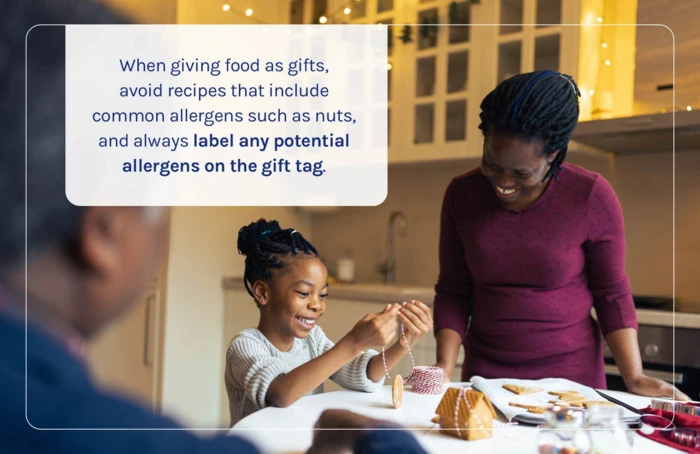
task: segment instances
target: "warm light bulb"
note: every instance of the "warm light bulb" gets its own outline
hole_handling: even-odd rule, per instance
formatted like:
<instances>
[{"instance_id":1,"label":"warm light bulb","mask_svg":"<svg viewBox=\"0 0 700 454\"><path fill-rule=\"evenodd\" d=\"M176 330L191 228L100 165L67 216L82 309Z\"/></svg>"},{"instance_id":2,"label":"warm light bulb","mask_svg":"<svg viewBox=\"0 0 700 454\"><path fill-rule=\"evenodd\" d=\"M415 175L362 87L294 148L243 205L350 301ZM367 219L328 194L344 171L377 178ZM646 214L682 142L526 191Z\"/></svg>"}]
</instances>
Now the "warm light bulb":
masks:
<instances>
[{"instance_id":1,"label":"warm light bulb","mask_svg":"<svg viewBox=\"0 0 700 454\"><path fill-rule=\"evenodd\" d=\"M598 23L602 23L603 22L603 18L599 16L600 17L596 17L598 18L596 19Z\"/></svg>"},{"instance_id":2,"label":"warm light bulb","mask_svg":"<svg viewBox=\"0 0 700 454\"><path fill-rule=\"evenodd\" d=\"M321 16L319 19L319 23L324 24L328 21L327 20L326 16Z\"/></svg>"},{"instance_id":3,"label":"warm light bulb","mask_svg":"<svg viewBox=\"0 0 700 454\"><path fill-rule=\"evenodd\" d=\"M605 64L606 66L610 66L611 65L611 61L609 60L605 60Z\"/></svg>"},{"instance_id":4,"label":"warm light bulb","mask_svg":"<svg viewBox=\"0 0 700 454\"><path fill-rule=\"evenodd\" d=\"M347 15L351 13L351 8L347 7L344 9L344 13Z\"/></svg>"},{"instance_id":5,"label":"warm light bulb","mask_svg":"<svg viewBox=\"0 0 700 454\"><path fill-rule=\"evenodd\" d=\"M222 6L223 11L229 11L230 7L231 6L227 3Z\"/></svg>"},{"instance_id":6,"label":"warm light bulb","mask_svg":"<svg viewBox=\"0 0 700 454\"><path fill-rule=\"evenodd\" d=\"M609 45L605 42L603 42L602 45L603 48L607 48L608 46Z\"/></svg>"},{"instance_id":7,"label":"warm light bulb","mask_svg":"<svg viewBox=\"0 0 700 454\"><path fill-rule=\"evenodd\" d=\"M245 11L246 16L251 16L253 14L253 10L249 8Z\"/></svg>"},{"instance_id":8,"label":"warm light bulb","mask_svg":"<svg viewBox=\"0 0 700 454\"><path fill-rule=\"evenodd\" d=\"M590 90L589 91L589 95L593 96L595 93L596 92L592 89Z\"/></svg>"},{"instance_id":9,"label":"warm light bulb","mask_svg":"<svg viewBox=\"0 0 700 454\"><path fill-rule=\"evenodd\" d=\"M692 107L690 105L686 107L687 112L688 111L692 111Z\"/></svg>"},{"instance_id":10,"label":"warm light bulb","mask_svg":"<svg viewBox=\"0 0 700 454\"><path fill-rule=\"evenodd\" d=\"M393 69L392 68L392 64L391 63L387 63L386 65L386 69L389 70Z\"/></svg>"}]
</instances>

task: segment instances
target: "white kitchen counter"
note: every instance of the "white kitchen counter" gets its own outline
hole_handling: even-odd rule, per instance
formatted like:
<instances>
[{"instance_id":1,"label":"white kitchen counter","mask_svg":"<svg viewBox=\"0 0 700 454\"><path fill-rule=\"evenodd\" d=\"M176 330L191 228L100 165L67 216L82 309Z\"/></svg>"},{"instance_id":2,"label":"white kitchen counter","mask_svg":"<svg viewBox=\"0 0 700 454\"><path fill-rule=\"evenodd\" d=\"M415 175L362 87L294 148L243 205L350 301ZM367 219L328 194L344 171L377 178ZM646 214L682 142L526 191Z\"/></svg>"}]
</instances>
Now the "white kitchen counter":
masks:
<instances>
[{"instance_id":1,"label":"white kitchen counter","mask_svg":"<svg viewBox=\"0 0 700 454\"><path fill-rule=\"evenodd\" d=\"M483 453L488 452L529 454L537 451L538 428L534 426L518 425L508 425L503 421L495 420L492 438L475 441L467 441L454 437L441 434L431 420L443 394L429 395L420 395L407 390L403 393L403 403L398 410L391 405L391 386L385 386L375 393L361 393L345 390L304 397L287 408L268 407L252 414L238 422L229 433L249 440L264 452L272 454L301 454L306 452L312 443L314 424L324 410L332 408L346 409L367 416L400 424L413 432L418 441L428 453ZM679 451L644 438L633 431L633 453L675 453ZM649 405L651 399L620 392L608 391L609 394L637 408L643 408ZM462 387L465 383L456 383L451 386Z\"/></svg>"},{"instance_id":2,"label":"white kitchen counter","mask_svg":"<svg viewBox=\"0 0 700 454\"><path fill-rule=\"evenodd\" d=\"M362 301L382 303L390 303L406 301L414 299L419 300L431 306L435 295L433 286L415 286L404 284L396 284L388 285L379 283L373 284L343 284L337 283L330 286L330 298L355 301ZM700 313L672 312L647 309L637 309L638 324L658 326L674 326L675 321L675 328L683 328L700 329ZM244 290L242 277L227 276L222 279L224 288L234 290Z\"/></svg>"}]
</instances>

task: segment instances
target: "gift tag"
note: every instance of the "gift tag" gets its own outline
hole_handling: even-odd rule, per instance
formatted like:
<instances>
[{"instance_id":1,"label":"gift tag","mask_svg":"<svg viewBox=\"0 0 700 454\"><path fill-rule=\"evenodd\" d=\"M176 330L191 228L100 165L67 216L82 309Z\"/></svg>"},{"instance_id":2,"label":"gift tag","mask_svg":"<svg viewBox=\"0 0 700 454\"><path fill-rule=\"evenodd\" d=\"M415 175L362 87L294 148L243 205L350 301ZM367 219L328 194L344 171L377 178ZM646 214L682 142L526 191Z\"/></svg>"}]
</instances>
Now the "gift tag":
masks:
<instances>
[{"instance_id":1,"label":"gift tag","mask_svg":"<svg viewBox=\"0 0 700 454\"><path fill-rule=\"evenodd\" d=\"M393 403L394 407L398 409L401 406L403 394L403 380L401 376L397 375L394 380L392 388L392 393Z\"/></svg>"}]
</instances>

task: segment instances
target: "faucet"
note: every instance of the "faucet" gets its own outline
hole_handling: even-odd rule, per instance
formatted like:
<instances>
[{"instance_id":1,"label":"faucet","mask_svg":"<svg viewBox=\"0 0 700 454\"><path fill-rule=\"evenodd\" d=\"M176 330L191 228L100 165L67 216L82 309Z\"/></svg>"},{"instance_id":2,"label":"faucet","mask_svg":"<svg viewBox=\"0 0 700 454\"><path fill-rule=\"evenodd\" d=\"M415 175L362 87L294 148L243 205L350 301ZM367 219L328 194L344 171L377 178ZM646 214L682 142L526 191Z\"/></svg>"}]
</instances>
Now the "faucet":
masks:
<instances>
[{"instance_id":1,"label":"faucet","mask_svg":"<svg viewBox=\"0 0 700 454\"><path fill-rule=\"evenodd\" d=\"M394 238L395 234L400 238L406 237L407 231L407 223L405 215L402 211L393 211L390 216L389 221L389 226L387 238L386 256L386 260L378 265L378 270L384 277L384 284L395 283L396 277L395 249L394 244Z\"/></svg>"}]
</instances>

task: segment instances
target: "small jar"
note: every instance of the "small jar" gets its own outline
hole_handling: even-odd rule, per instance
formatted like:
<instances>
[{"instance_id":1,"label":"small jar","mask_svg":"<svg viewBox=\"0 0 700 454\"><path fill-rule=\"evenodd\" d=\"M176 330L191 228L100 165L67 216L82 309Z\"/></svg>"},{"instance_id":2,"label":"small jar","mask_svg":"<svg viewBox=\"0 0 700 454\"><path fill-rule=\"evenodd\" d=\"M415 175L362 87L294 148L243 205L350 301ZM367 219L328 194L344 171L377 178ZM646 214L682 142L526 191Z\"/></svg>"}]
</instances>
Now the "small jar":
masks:
<instances>
[{"instance_id":1,"label":"small jar","mask_svg":"<svg viewBox=\"0 0 700 454\"><path fill-rule=\"evenodd\" d=\"M353 283L355 279L355 262L350 251L348 249L342 258L338 260L337 271L337 277L339 282L344 283Z\"/></svg>"},{"instance_id":2,"label":"small jar","mask_svg":"<svg viewBox=\"0 0 700 454\"><path fill-rule=\"evenodd\" d=\"M558 406L554 406L548 410L547 416L548 416L547 422L540 428L537 438L538 454L584 454L590 452L590 441L587 433L583 430L584 418L584 413L580 410Z\"/></svg>"},{"instance_id":3,"label":"small jar","mask_svg":"<svg viewBox=\"0 0 700 454\"><path fill-rule=\"evenodd\" d=\"M587 415L586 422L584 426L590 437L591 443L591 452L595 454L625 454L633 452L633 431L629 430L622 420L622 409L616 406L598 405L591 405L587 410Z\"/></svg>"}]
</instances>

